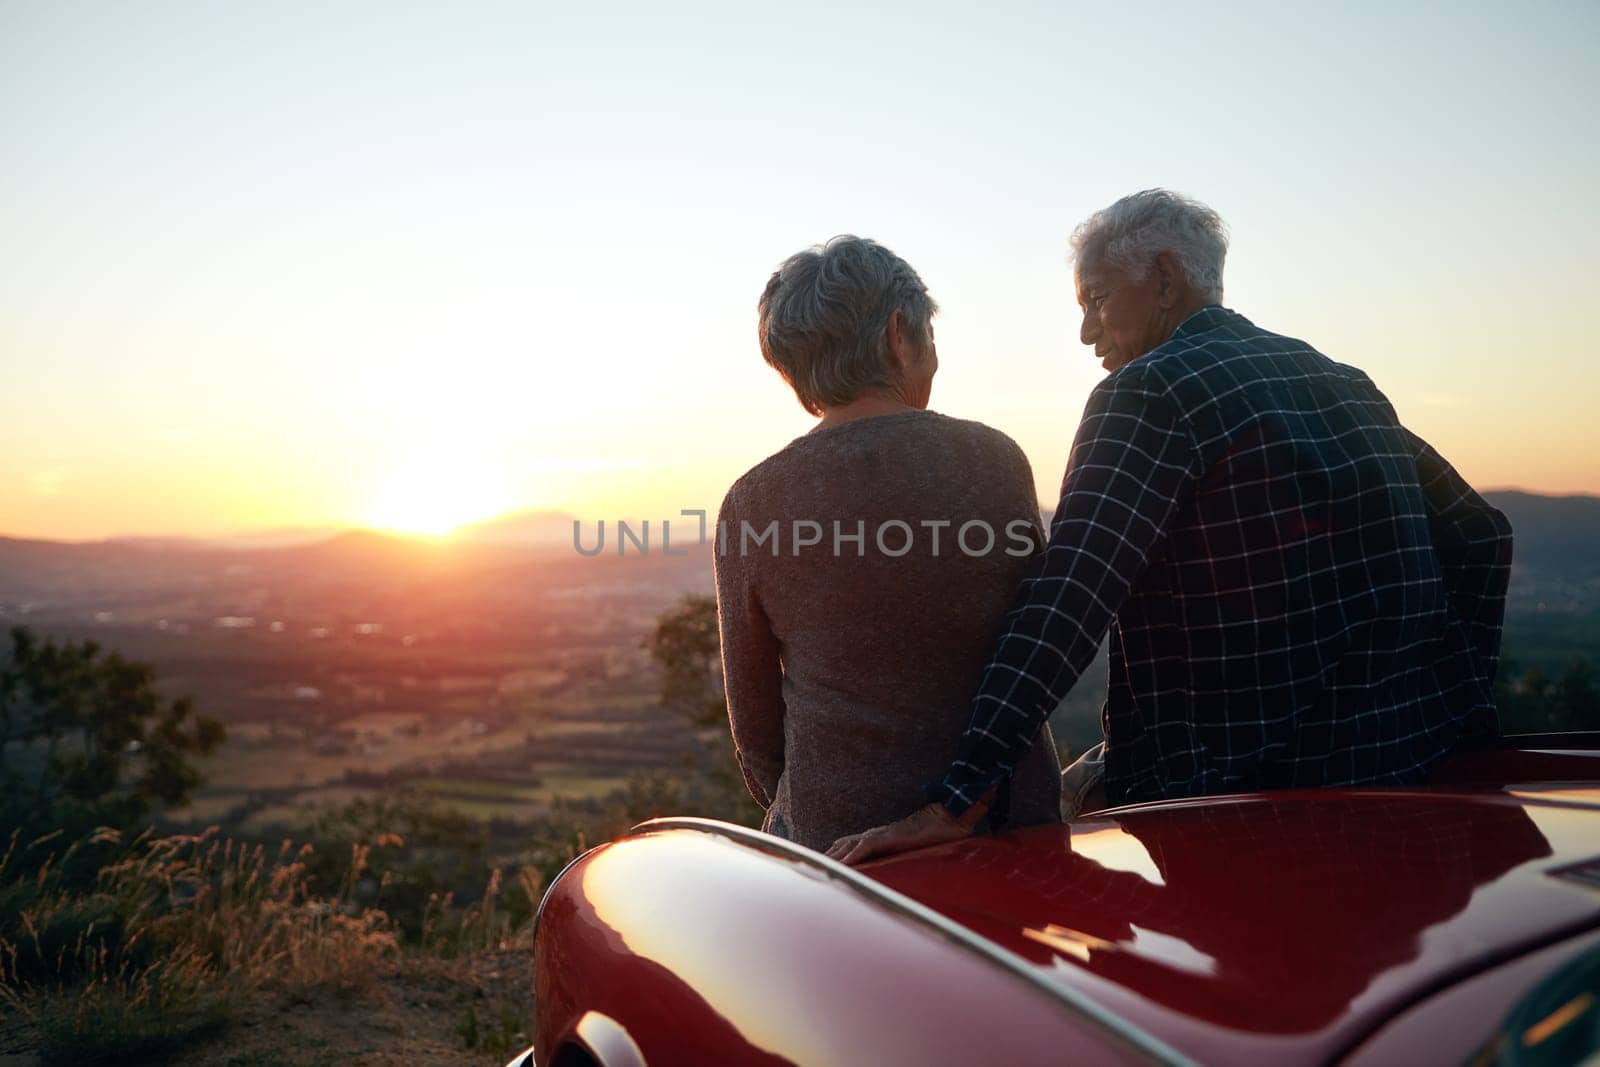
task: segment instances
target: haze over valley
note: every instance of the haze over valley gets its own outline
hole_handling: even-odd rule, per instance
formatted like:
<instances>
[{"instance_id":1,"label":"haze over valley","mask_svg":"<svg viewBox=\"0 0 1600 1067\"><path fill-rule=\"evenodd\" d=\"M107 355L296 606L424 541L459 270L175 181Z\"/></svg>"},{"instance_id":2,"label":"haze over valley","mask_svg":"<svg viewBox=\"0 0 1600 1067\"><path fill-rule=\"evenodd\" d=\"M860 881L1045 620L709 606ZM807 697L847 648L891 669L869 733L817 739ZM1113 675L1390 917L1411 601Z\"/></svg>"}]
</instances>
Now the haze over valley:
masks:
<instances>
[{"instance_id":1,"label":"haze over valley","mask_svg":"<svg viewBox=\"0 0 1600 1067\"><path fill-rule=\"evenodd\" d=\"M658 616L687 594L712 592L710 546L692 546L684 557L616 551L614 533L604 553L587 559L572 549L572 516L537 511L477 524L443 540L412 539L362 530L301 529L214 540L134 539L81 544L0 538L0 623L28 626L50 636L83 639L155 665L163 692L194 697L200 709L228 724L229 741L205 766L209 782L179 819L196 824L216 822L254 831L298 825L320 808L402 785L427 790L443 803L475 816L519 818L548 807L556 798L595 799L623 787L631 774L681 771L694 740L690 725L658 702L659 678L644 644ZM1506 652L1519 666L1559 671L1570 658L1600 651L1600 498L1490 493L1516 526L1517 554L1508 612ZM1095 666L1053 719L1058 741L1075 752L1094 740L1105 669ZM584 543L592 547L595 523L584 523Z\"/></svg>"}]
</instances>

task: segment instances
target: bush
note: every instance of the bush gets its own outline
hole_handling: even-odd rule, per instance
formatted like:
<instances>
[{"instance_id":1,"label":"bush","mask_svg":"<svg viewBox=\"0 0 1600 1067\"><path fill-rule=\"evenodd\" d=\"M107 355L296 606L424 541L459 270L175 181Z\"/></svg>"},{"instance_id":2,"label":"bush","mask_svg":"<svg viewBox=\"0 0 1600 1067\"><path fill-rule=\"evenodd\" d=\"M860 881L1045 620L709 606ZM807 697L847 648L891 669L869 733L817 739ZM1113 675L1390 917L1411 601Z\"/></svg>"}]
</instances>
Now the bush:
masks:
<instances>
[{"instance_id":1,"label":"bush","mask_svg":"<svg viewBox=\"0 0 1600 1067\"><path fill-rule=\"evenodd\" d=\"M1537 666L1523 672L1515 660L1508 657L1502 660L1495 684L1495 700L1503 732L1510 734L1600 730L1600 689L1594 665L1585 657L1573 657L1559 676L1553 678Z\"/></svg>"},{"instance_id":2,"label":"bush","mask_svg":"<svg viewBox=\"0 0 1600 1067\"><path fill-rule=\"evenodd\" d=\"M202 780L192 758L212 752L226 737L221 722L196 712L189 699L165 701L156 690L154 667L113 653L103 655L97 643L44 641L24 627L11 628L11 650L0 663L0 752L0 823L23 827L87 829L100 824L132 827L156 808L183 804Z\"/></svg>"}]
</instances>

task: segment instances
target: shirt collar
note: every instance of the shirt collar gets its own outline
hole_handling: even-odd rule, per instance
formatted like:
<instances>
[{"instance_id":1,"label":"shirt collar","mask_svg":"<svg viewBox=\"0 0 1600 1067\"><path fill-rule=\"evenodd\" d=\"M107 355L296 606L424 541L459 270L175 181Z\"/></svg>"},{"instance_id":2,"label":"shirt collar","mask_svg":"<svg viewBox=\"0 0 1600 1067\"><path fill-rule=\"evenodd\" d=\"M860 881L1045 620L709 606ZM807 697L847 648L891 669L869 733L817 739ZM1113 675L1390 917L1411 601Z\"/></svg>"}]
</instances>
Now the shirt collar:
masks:
<instances>
[{"instance_id":1,"label":"shirt collar","mask_svg":"<svg viewBox=\"0 0 1600 1067\"><path fill-rule=\"evenodd\" d=\"M1238 317L1236 313L1218 304L1212 304L1201 308L1193 313L1180 324L1172 334L1173 339L1193 334L1203 333L1219 327L1231 319Z\"/></svg>"}]
</instances>

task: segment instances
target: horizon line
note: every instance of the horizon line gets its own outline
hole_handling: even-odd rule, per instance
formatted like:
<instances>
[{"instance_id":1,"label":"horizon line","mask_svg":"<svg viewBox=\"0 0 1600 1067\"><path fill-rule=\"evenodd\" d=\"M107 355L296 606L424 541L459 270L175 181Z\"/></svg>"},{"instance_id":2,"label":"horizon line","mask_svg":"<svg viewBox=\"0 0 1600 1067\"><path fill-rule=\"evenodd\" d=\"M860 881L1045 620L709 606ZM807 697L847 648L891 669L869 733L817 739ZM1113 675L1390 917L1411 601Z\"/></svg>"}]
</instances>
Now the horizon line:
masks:
<instances>
[{"instance_id":1,"label":"horizon line","mask_svg":"<svg viewBox=\"0 0 1600 1067\"><path fill-rule=\"evenodd\" d=\"M363 523L311 522L212 534L172 533L130 533L81 538L26 536L0 531L0 541L12 541L82 546L143 541L180 541L246 550L244 546L227 546L227 542L267 538L300 532L324 534L299 543L317 543L351 533L370 533L394 539L431 543L449 542L465 531L520 516L546 516L584 522L594 521L561 509L530 507L510 510L464 523L438 534L394 529ZM1478 491L1484 495L1515 493L1549 499L1587 499L1600 501L1600 492L1544 492L1513 486L1498 486ZM1039 500L1040 511L1053 513L1055 501ZM648 519L623 517L614 521L641 522ZM286 545L261 547L294 547Z\"/></svg>"}]
</instances>

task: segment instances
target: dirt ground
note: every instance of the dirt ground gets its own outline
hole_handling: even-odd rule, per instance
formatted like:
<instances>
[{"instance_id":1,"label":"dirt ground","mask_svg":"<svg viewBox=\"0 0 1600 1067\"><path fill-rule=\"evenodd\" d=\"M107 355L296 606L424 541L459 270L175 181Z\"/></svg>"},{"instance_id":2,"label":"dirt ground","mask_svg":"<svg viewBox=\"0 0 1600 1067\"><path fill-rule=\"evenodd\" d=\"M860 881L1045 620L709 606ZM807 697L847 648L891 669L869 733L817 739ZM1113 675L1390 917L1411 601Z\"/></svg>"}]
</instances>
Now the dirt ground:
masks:
<instances>
[{"instance_id":1,"label":"dirt ground","mask_svg":"<svg viewBox=\"0 0 1600 1067\"><path fill-rule=\"evenodd\" d=\"M531 1042L532 1006L532 955L530 949L481 954L454 960L410 956L386 965L368 990L346 995L326 995L307 1003L265 996L224 1033L170 1060L172 1067L501 1067ZM0 1054L0 1067L38 1067L38 1057L23 1050Z\"/></svg>"}]
</instances>

